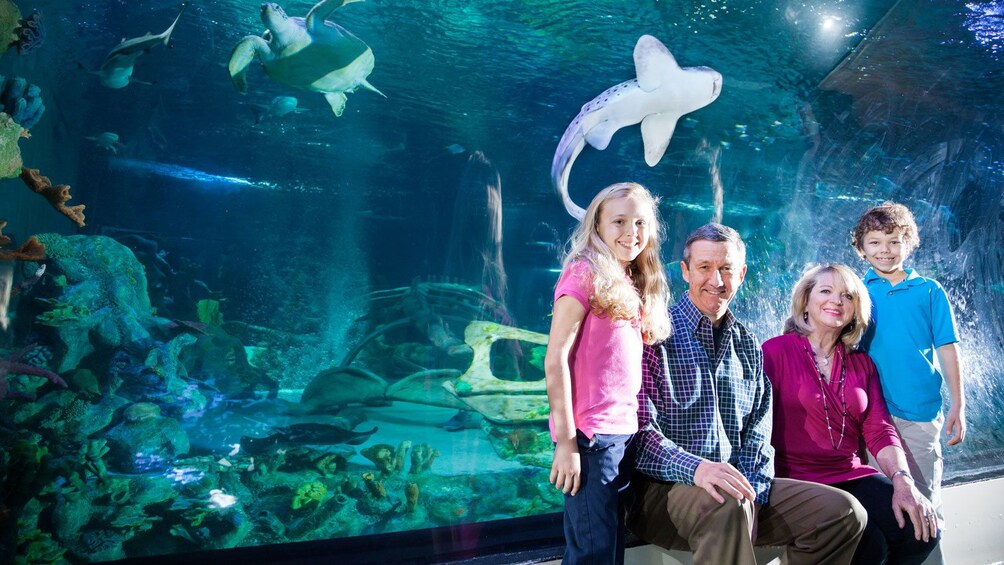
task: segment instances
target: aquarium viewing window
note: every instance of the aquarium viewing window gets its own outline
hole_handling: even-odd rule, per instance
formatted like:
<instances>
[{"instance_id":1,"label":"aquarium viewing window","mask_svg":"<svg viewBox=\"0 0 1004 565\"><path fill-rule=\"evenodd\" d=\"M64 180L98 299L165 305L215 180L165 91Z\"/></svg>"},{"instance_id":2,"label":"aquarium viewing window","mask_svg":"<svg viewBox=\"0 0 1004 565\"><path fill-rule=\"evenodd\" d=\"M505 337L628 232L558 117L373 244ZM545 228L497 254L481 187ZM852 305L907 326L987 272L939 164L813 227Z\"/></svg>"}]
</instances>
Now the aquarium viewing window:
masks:
<instances>
[{"instance_id":1,"label":"aquarium viewing window","mask_svg":"<svg viewBox=\"0 0 1004 565\"><path fill-rule=\"evenodd\" d=\"M906 265L944 286L960 332L968 421L967 441L944 450L946 485L1004 475L1004 270L1004 153L1002 3L905 0L618 1L428 2L389 0L258 3L219 1L96 2L0 0L0 219L0 563L206 560L384 562L458 561L527 550L551 559L562 542L563 494L548 483L553 447L543 369L554 291L575 210L612 182L636 181L657 194L664 228L662 251L674 300L687 292L679 265L686 234L710 220L734 226L746 241L748 273L731 309L762 341L781 333L792 285L808 263L843 262L862 275L869 267L850 247L850 231L861 212L884 201L902 202L917 216L921 243ZM708 82L704 100L657 100L680 115L662 155L643 144L637 104L610 110L609 139L562 134L623 89L641 89L632 49L647 35Z\"/></svg>"}]
</instances>

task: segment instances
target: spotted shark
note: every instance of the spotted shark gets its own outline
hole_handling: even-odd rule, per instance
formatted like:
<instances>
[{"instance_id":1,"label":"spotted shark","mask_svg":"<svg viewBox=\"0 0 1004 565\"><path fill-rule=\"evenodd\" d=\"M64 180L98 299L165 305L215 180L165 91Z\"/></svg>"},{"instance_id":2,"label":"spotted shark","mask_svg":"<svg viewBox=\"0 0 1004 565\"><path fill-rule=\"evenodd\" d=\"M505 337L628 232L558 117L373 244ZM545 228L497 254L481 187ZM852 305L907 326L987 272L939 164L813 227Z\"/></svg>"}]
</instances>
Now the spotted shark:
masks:
<instances>
[{"instance_id":1,"label":"spotted shark","mask_svg":"<svg viewBox=\"0 0 1004 565\"><path fill-rule=\"evenodd\" d=\"M150 33L131 39L125 39L117 46L108 53L99 70L90 72L99 76L102 84L106 87L116 89L125 87L131 82L135 82L148 85L153 83L138 80L132 77L133 69L137 59L158 44L168 45L172 34L178 21L188 6L188 2L184 2L175 20L164 32L155 35Z\"/></svg>"},{"instance_id":2,"label":"spotted shark","mask_svg":"<svg viewBox=\"0 0 1004 565\"><path fill-rule=\"evenodd\" d=\"M564 132L553 157L551 172L552 183L569 214L580 221L585 216L585 210L574 203L568 194L568 181L572 164L587 143L600 151L606 148L615 132L623 127L640 123L646 162L649 166L655 166L665 153L680 117L708 105L719 97L722 85L722 75L709 67L693 67L681 68L667 48L654 36L642 35L637 42L633 54L637 78L613 86L585 104Z\"/></svg>"}]
</instances>

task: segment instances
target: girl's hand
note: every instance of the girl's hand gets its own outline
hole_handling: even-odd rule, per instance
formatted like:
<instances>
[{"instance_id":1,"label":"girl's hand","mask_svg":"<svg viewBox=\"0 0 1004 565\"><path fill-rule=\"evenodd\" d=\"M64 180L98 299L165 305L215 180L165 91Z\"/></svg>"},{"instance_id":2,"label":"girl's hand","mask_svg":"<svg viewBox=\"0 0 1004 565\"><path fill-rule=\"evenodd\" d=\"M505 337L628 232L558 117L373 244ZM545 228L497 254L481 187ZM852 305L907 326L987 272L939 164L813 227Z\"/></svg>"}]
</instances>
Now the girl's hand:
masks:
<instances>
[{"instance_id":1,"label":"girl's hand","mask_svg":"<svg viewBox=\"0 0 1004 565\"><path fill-rule=\"evenodd\" d=\"M575 437L569 439L561 440L556 443L549 481L565 494L576 495L580 487L581 461Z\"/></svg>"}]
</instances>

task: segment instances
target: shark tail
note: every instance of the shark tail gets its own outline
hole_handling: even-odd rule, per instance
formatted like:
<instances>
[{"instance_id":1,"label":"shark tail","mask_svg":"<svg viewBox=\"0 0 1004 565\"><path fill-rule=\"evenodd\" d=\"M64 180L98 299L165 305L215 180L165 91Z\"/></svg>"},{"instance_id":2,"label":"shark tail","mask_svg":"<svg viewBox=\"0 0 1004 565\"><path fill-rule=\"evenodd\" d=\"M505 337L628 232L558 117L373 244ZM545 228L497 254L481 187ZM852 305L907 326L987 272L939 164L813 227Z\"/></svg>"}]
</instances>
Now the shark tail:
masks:
<instances>
[{"instance_id":1,"label":"shark tail","mask_svg":"<svg viewBox=\"0 0 1004 565\"><path fill-rule=\"evenodd\" d=\"M568 192L568 183L571 167L577 157L584 147L586 142L578 116L568 127L560 140L552 162L551 174L552 184L556 192L561 198L566 211L575 219L581 221L585 216L585 210L573 202Z\"/></svg>"},{"instance_id":2,"label":"shark tail","mask_svg":"<svg viewBox=\"0 0 1004 565\"><path fill-rule=\"evenodd\" d=\"M181 8L176 18L173 22L164 32L160 34L163 38L163 43L166 47L170 47L170 39L175 27L179 20L181 16L190 4L187 1L182 3Z\"/></svg>"}]
</instances>

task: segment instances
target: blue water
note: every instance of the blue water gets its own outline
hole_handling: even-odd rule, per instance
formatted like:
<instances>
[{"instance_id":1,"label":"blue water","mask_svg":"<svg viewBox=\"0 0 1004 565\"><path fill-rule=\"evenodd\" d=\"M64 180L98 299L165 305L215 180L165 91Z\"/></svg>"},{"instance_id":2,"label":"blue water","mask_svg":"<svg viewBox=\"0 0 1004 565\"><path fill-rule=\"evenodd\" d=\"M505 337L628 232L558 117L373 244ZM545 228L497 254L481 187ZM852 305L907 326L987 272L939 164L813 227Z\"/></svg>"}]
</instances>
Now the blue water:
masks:
<instances>
[{"instance_id":1,"label":"blue water","mask_svg":"<svg viewBox=\"0 0 1004 565\"><path fill-rule=\"evenodd\" d=\"M146 342L98 346L79 365L98 374L99 393L82 401L110 418L86 437L40 418L26 401L0 400L0 437L8 447L35 434L48 449L47 466L33 480L7 481L3 549L41 553L45 536L70 559L85 560L359 535L556 512L561 502L547 496L534 424L494 427L475 418L449 433L441 426L458 412L440 395L471 362L462 340L467 321L478 318L546 334L559 251L573 224L549 183L550 159L563 132L581 106L609 87L635 77L632 49L640 34L656 35L683 66L709 66L725 77L719 100L681 119L663 160L646 167L638 126L621 129L604 152L587 147L572 167L569 192L581 206L612 181L637 180L661 195L674 296L685 291L677 265L687 232L714 218L736 227L748 243L749 276L733 307L762 339L779 334L789 288L807 262L838 261L866 270L849 245L849 231L863 210L888 198L905 203L916 213L922 242L910 263L948 289L962 335L969 422L967 443L946 451L947 475L954 482L1000 473L1004 461L1000 398L1004 373L1004 255L1003 2L837 1L807 3L776 1L369 1L342 6L331 18L370 46L377 62L367 80L387 97L362 89L349 94L344 114L335 118L323 96L276 83L252 62L247 96L236 92L226 71L231 51L242 37L263 32L256 3L194 2L180 18L169 48L155 47L136 61L134 77L156 83L109 90L89 73L121 39L163 31L179 12L177 2L22 2L21 12L43 12L45 43L23 56L9 50L0 60L0 75L23 77L42 88L46 112L21 146L25 164L72 188L73 204L86 203L87 226L78 231L15 179L1 182L0 214L17 243L45 232L109 236L129 247L144 268L150 305L164 321ZM110 483L74 460L87 441L102 440L137 401L155 404L202 444L151 475L176 486L163 502L127 502L114 493L144 476L110 464ZM40 352L33 362L56 369L64 348L49 330L31 322L58 290L52 272L13 303L14 325L0 340L3 356L34 343ZM294 444L263 462L228 453L244 434L262 437L305 421L378 432L362 443ZM428 471L385 476L389 498L375 495L362 475L379 470L361 452L377 443L399 448L402 441L430 445L441 454ZM519 348L496 347L493 371L509 379L540 377L525 340ZM372 374L391 383L432 370L416 402L389 401L372 391ZM128 388L113 394L110 374L139 381L166 372L174 379L166 398ZM302 392L324 370L333 383L303 396L327 401L327 414L308 418L269 395L299 406ZM75 472L99 502L70 511L61 487ZM66 411L82 394L75 384L69 394L43 387L38 402ZM276 96L295 96L303 112L260 117ZM293 510L298 486L323 483L321 500ZM213 490L237 497L236 509L203 514ZM117 154L84 139L102 132L119 134ZM127 524L102 517L115 503L139 516ZM310 2L285 3L290 16L305 16ZM199 342L172 350L164 345L179 334ZM420 485L417 508L408 509L408 483ZM221 319L199 312L199 303L216 303ZM485 185L493 187L501 206L486 205ZM493 272L482 271L481 252L495 259ZM19 270L15 284L35 271L33 263ZM156 349L172 363L146 359ZM477 151L489 164L469 164ZM14 516L30 518L13 529Z\"/></svg>"}]
</instances>

